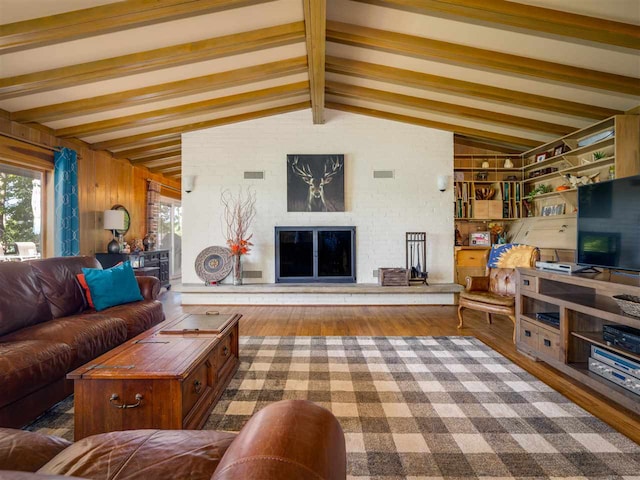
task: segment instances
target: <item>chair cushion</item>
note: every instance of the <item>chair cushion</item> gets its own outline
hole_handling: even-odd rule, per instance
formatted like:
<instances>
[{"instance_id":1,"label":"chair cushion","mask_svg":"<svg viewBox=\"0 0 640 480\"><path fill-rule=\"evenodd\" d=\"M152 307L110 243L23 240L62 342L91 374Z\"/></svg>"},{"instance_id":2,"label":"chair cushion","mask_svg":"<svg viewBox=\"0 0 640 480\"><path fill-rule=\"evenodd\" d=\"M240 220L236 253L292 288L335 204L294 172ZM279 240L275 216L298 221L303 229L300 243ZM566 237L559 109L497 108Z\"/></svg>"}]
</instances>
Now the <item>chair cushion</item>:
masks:
<instances>
[{"instance_id":1,"label":"chair cushion","mask_svg":"<svg viewBox=\"0 0 640 480\"><path fill-rule=\"evenodd\" d=\"M82 270L91 293L91 297L95 306L96 310L100 311L113 306L139 301L143 300L134 272L129 261L125 261L122 265L113 267L105 270L84 268Z\"/></svg>"},{"instance_id":2,"label":"chair cushion","mask_svg":"<svg viewBox=\"0 0 640 480\"><path fill-rule=\"evenodd\" d=\"M514 306L515 302L515 297L504 296L498 295L490 292L480 291L465 291L460 293L460 297L466 299L489 304L510 307Z\"/></svg>"},{"instance_id":3,"label":"chair cushion","mask_svg":"<svg viewBox=\"0 0 640 480\"><path fill-rule=\"evenodd\" d=\"M209 480L215 471L222 457L237 434L213 431L179 430L131 430L100 434L84 438L67 448L38 470L38 473L75 476L89 478L99 478L103 480L129 480L165 478L200 480Z\"/></svg>"},{"instance_id":4,"label":"chair cushion","mask_svg":"<svg viewBox=\"0 0 640 480\"><path fill-rule=\"evenodd\" d=\"M57 319L21 330L7 336L5 338L13 341L33 339L44 339L65 344L71 348L72 355L71 364L72 369L82 365L124 342L127 338L127 326L124 320L108 315L86 313Z\"/></svg>"},{"instance_id":5,"label":"chair cushion","mask_svg":"<svg viewBox=\"0 0 640 480\"><path fill-rule=\"evenodd\" d=\"M127 334L127 338L130 339L146 330L163 321L165 317L162 306L162 303L156 300L143 300L145 301L111 307L99 313L101 314L116 317L123 320L126 324Z\"/></svg>"},{"instance_id":6,"label":"chair cushion","mask_svg":"<svg viewBox=\"0 0 640 480\"><path fill-rule=\"evenodd\" d=\"M0 345L0 406L7 405L55 381L64 376L71 366L73 355L71 347L63 343L46 340L28 340L6 341L4 337Z\"/></svg>"}]
</instances>

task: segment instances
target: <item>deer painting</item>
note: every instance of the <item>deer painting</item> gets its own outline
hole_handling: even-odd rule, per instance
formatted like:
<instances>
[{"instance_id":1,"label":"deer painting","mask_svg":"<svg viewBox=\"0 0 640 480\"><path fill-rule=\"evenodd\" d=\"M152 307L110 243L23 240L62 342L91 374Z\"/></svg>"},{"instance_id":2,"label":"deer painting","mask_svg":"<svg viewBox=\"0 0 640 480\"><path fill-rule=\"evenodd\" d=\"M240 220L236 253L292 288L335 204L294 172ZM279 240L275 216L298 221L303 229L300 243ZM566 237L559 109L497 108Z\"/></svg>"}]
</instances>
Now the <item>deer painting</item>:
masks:
<instances>
[{"instance_id":1,"label":"deer painting","mask_svg":"<svg viewBox=\"0 0 640 480\"><path fill-rule=\"evenodd\" d=\"M288 177L288 211L304 211L313 212L344 211L344 155L288 155L289 172ZM324 188L333 182L335 183L328 189Z\"/></svg>"}]
</instances>

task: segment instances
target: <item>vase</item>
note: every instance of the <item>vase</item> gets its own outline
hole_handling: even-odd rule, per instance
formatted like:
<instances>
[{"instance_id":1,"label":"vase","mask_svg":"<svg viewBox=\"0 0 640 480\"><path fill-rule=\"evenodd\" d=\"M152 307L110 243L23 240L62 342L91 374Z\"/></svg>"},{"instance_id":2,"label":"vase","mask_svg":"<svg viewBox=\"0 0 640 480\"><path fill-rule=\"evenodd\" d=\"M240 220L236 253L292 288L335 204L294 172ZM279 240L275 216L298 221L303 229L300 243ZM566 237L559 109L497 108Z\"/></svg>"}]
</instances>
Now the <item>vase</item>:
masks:
<instances>
[{"instance_id":1,"label":"vase","mask_svg":"<svg viewBox=\"0 0 640 480\"><path fill-rule=\"evenodd\" d=\"M233 285L242 285L243 282L242 277L243 272L242 259L242 255L234 255L233 272Z\"/></svg>"}]
</instances>

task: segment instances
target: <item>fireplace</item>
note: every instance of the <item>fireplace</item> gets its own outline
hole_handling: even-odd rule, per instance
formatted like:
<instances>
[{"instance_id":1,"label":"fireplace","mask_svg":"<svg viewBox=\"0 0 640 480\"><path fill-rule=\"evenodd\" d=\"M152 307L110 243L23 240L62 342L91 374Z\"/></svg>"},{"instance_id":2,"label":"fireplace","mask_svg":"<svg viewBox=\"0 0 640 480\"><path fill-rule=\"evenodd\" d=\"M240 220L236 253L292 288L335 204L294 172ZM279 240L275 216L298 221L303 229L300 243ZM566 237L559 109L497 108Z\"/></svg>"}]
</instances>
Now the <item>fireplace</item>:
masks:
<instances>
[{"instance_id":1,"label":"fireplace","mask_svg":"<svg viewBox=\"0 0 640 480\"><path fill-rule=\"evenodd\" d=\"M352 283L356 281L355 260L355 227L275 227L275 252L276 272L275 279L276 283L295 282Z\"/></svg>"}]
</instances>

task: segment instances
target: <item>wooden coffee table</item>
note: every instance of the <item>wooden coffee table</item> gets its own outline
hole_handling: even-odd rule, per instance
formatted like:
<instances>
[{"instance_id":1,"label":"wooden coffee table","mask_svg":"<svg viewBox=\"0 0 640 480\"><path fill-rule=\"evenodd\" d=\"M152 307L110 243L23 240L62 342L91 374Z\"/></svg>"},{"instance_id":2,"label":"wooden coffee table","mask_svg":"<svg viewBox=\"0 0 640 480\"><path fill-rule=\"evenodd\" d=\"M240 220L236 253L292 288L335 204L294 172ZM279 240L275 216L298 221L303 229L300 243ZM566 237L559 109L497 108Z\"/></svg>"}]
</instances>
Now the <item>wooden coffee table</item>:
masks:
<instances>
[{"instance_id":1,"label":"wooden coffee table","mask_svg":"<svg viewBox=\"0 0 640 480\"><path fill-rule=\"evenodd\" d=\"M182 329L182 325L193 325L187 315L169 322L164 322L68 374L67 378L74 380L75 441L93 434L119 430L155 428L160 429L201 429L215 404L233 376L239 365L238 348L238 322L241 316L237 315L219 316L223 329L218 333L202 329Z\"/></svg>"}]
</instances>

